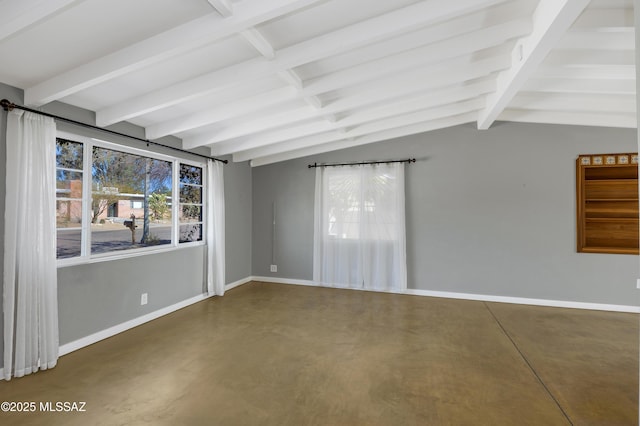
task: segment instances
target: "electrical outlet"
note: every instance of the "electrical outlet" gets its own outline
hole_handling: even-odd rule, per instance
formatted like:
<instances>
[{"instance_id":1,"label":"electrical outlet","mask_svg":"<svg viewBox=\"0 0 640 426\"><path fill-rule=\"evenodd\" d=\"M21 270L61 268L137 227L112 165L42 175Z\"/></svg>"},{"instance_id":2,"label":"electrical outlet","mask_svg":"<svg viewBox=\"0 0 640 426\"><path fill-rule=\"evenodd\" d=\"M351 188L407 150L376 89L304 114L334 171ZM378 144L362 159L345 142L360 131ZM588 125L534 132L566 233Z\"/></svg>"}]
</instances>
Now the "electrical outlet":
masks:
<instances>
[{"instance_id":1,"label":"electrical outlet","mask_svg":"<svg viewBox=\"0 0 640 426\"><path fill-rule=\"evenodd\" d=\"M148 294L146 293L142 293L141 295L141 299L140 304L142 305L146 305L148 301Z\"/></svg>"},{"instance_id":2,"label":"electrical outlet","mask_svg":"<svg viewBox=\"0 0 640 426\"><path fill-rule=\"evenodd\" d=\"M277 265L270 265L270 272L277 272Z\"/></svg>"},{"instance_id":3,"label":"electrical outlet","mask_svg":"<svg viewBox=\"0 0 640 426\"><path fill-rule=\"evenodd\" d=\"M637 280L637 288L640 289L640 278L638 279Z\"/></svg>"}]
</instances>

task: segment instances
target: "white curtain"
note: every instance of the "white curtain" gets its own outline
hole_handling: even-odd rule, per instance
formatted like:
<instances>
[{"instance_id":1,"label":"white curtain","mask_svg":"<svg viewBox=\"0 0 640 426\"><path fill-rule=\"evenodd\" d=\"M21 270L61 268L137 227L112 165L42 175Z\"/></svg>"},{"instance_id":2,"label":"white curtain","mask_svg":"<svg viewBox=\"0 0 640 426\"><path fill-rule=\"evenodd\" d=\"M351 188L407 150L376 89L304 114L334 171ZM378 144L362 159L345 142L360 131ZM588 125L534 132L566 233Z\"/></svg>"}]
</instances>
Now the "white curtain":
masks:
<instances>
[{"instance_id":1,"label":"white curtain","mask_svg":"<svg viewBox=\"0 0 640 426\"><path fill-rule=\"evenodd\" d=\"M323 285L383 291L401 291L406 289L406 253L404 179L404 163L389 163L388 164L330 167L320 167L316 169L314 252L314 282Z\"/></svg>"},{"instance_id":2,"label":"white curtain","mask_svg":"<svg viewBox=\"0 0 640 426\"><path fill-rule=\"evenodd\" d=\"M206 239L207 247L207 290L209 295L216 295L220 296L224 295L225 287L225 216L224 193L223 163L212 160L208 160L207 185L207 196L208 202L206 230L207 229Z\"/></svg>"},{"instance_id":3,"label":"white curtain","mask_svg":"<svg viewBox=\"0 0 640 426\"><path fill-rule=\"evenodd\" d=\"M55 166L56 128L53 119L36 114L15 110L7 113L5 227L3 294L4 328L4 376L6 380L53 367L57 364L59 344L58 327L56 248Z\"/></svg>"}]
</instances>

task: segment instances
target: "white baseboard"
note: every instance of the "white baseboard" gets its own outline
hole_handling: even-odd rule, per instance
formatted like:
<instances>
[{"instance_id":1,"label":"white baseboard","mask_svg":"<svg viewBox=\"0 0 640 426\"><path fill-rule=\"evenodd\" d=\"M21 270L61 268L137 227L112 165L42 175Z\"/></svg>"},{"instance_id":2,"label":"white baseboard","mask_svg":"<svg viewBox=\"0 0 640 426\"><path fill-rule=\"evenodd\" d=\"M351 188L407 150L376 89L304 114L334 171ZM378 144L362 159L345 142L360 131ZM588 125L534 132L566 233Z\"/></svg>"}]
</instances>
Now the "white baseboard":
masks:
<instances>
[{"instance_id":1,"label":"white baseboard","mask_svg":"<svg viewBox=\"0 0 640 426\"><path fill-rule=\"evenodd\" d=\"M239 280L225 285L225 291L227 291L242 285L250 282L253 280L251 276Z\"/></svg>"},{"instance_id":2,"label":"white baseboard","mask_svg":"<svg viewBox=\"0 0 640 426\"><path fill-rule=\"evenodd\" d=\"M434 291L411 289L407 289L405 294L433 297L448 298L470 300L493 302L530 305L579 309L609 311L633 313L640 313L640 306L606 304L582 302L527 298L490 295Z\"/></svg>"},{"instance_id":3,"label":"white baseboard","mask_svg":"<svg viewBox=\"0 0 640 426\"><path fill-rule=\"evenodd\" d=\"M256 281L272 283L285 284L297 285L312 286L317 286L317 284L310 280L304 280L281 278L273 277L255 276L250 277L252 281Z\"/></svg>"},{"instance_id":4,"label":"white baseboard","mask_svg":"<svg viewBox=\"0 0 640 426\"><path fill-rule=\"evenodd\" d=\"M202 294L172 305L163 308L134 319L125 322L98 332L74 341L60 346L59 351L59 357L74 351L115 335L153 320L188 306L211 297L206 294Z\"/></svg>"},{"instance_id":5,"label":"white baseboard","mask_svg":"<svg viewBox=\"0 0 640 426\"><path fill-rule=\"evenodd\" d=\"M389 293L414 295L421 296L470 300L518 304L567 308L621 312L632 313L640 313L640 306L620 305L556 300L501 296L451 292L411 289L407 289L403 291L395 291ZM270 277L252 276L251 280L273 283L310 286L319 286L312 281ZM351 289L354 290L362 290L358 289Z\"/></svg>"},{"instance_id":6,"label":"white baseboard","mask_svg":"<svg viewBox=\"0 0 640 426\"><path fill-rule=\"evenodd\" d=\"M158 310L134 319L125 322L93 334L69 343L60 346L59 351L59 357L74 351L138 326L183 308L211 297L206 294L202 294ZM252 281L252 277L248 277L225 285L225 291L229 290Z\"/></svg>"}]
</instances>

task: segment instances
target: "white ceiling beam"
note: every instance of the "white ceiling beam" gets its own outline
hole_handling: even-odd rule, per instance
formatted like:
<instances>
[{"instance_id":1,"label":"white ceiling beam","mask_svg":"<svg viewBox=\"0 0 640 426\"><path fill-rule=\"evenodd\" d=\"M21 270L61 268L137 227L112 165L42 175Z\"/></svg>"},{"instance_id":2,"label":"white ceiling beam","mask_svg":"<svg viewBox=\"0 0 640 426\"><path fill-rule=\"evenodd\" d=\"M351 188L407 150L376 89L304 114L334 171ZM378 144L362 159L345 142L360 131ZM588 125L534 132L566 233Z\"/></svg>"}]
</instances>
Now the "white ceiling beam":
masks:
<instances>
[{"instance_id":1,"label":"white ceiling beam","mask_svg":"<svg viewBox=\"0 0 640 426\"><path fill-rule=\"evenodd\" d=\"M311 62L367 45L430 25L448 20L458 16L473 12L506 0L458 0L454 2L447 0L432 0L413 4L376 17L371 18L310 40L282 49L280 53L291 64L290 68Z\"/></svg>"},{"instance_id":2,"label":"white ceiling beam","mask_svg":"<svg viewBox=\"0 0 640 426\"><path fill-rule=\"evenodd\" d=\"M551 51L543 62L543 66L573 67L571 68L602 66L622 65L627 66L635 66L635 50L597 50L586 47L583 49L555 49Z\"/></svg>"},{"instance_id":3,"label":"white ceiling beam","mask_svg":"<svg viewBox=\"0 0 640 426\"><path fill-rule=\"evenodd\" d=\"M441 129L472 122L476 120L476 112L446 118L429 122L425 122L387 130L357 138L350 140L340 140L305 148L296 149L286 152L273 154L255 158L251 160L251 166L255 167L307 156L319 154L336 150L349 148L410 135L422 133L434 130ZM237 159L237 155L233 155L233 161L247 161Z\"/></svg>"},{"instance_id":4,"label":"white ceiling beam","mask_svg":"<svg viewBox=\"0 0 640 426\"><path fill-rule=\"evenodd\" d=\"M268 40L255 28L252 27L240 32L240 35L251 45L263 56L268 59L273 59L275 56L275 52L274 48Z\"/></svg>"},{"instance_id":5,"label":"white ceiling beam","mask_svg":"<svg viewBox=\"0 0 640 426\"><path fill-rule=\"evenodd\" d=\"M149 126L145 130L146 138L152 140L165 136L182 132L227 120L233 119L239 116L252 113L259 110L268 108L278 104L297 99L298 93L293 87L282 87L248 97L240 99L198 112L190 114Z\"/></svg>"},{"instance_id":6,"label":"white ceiling beam","mask_svg":"<svg viewBox=\"0 0 640 426\"><path fill-rule=\"evenodd\" d=\"M289 69L333 55L347 51L432 24L450 19L456 16L472 12L506 0L458 0L454 2L447 0L433 0L426 2L419 2L380 16L363 21L280 50L276 58L266 63L263 58L248 61L189 80L97 111L96 118L102 127L191 99L211 93L227 85L238 85L247 80ZM240 10L236 10L235 15L227 21L237 17ZM237 6L243 5L246 1Z\"/></svg>"},{"instance_id":7,"label":"white ceiling beam","mask_svg":"<svg viewBox=\"0 0 640 426\"><path fill-rule=\"evenodd\" d=\"M321 100L313 94L303 94L302 90L304 86L304 82L297 72L291 69L283 69L285 70L278 71L277 74L283 81L292 86L298 91L300 98L309 105L317 110L321 109L323 105Z\"/></svg>"},{"instance_id":8,"label":"white ceiling beam","mask_svg":"<svg viewBox=\"0 0 640 426\"><path fill-rule=\"evenodd\" d=\"M546 111L551 111L601 113L603 112L610 113L636 113L636 108L635 95L596 95L592 94L586 95L582 93L578 94L556 94L525 92L520 92L512 101L509 106L510 109Z\"/></svg>"},{"instance_id":9,"label":"white ceiling beam","mask_svg":"<svg viewBox=\"0 0 640 426\"><path fill-rule=\"evenodd\" d=\"M283 81L288 84L297 89L303 89L303 81L296 72L290 69L284 69L276 73L278 77Z\"/></svg>"},{"instance_id":10,"label":"white ceiling beam","mask_svg":"<svg viewBox=\"0 0 640 426\"><path fill-rule=\"evenodd\" d=\"M256 133L284 125L301 121L318 118L317 110L310 106L304 106L293 109L281 109L275 112L260 114L260 117L251 121L250 126L244 127L240 124L236 125L230 125L223 123L216 131L215 129L209 130L204 135L183 139L183 148L190 149L200 146L239 137L248 134Z\"/></svg>"},{"instance_id":11,"label":"white ceiling beam","mask_svg":"<svg viewBox=\"0 0 640 426\"><path fill-rule=\"evenodd\" d=\"M591 79L614 80L620 79L627 80L635 79L635 66L631 65L603 65L596 67L572 67L546 66L544 62L534 74L533 78L553 78L576 79Z\"/></svg>"},{"instance_id":12,"label":"white ceiling beam","mask_svg":"<svg viewBox=\"0 0 640 426\"><path fill-rule=\"evenodd\" d=\"M403 97L396 101L382 104L374 107L356 111L337 122L341 126L352 126L359 125L363 123L375 121L396 115L404 114L450 104L471 100L487 94L495 90L495 80L488 79L483 81L463 86L443 90L424 92L420 93L416 96Z\"/></svg>"},{"instance_id":13,"label":"white ceiling beam","mask_svg":"<svg viewBox=\"0 0 640 426\"><path fill-rule=\"evenodd\" d=\"M522 91L535 92L566 93L614 94L623 95L632 95L636 93L636 83L635 79L621 80L587 79L565 78L567 79L557 78L530 78L522 87Z\"/></svg>"},{"instance_id":14,"label":"white ceiling beam","mask_svg":"<svg viewBox=\"0 0 640 426\"><path fill-rule=\"evenodd\" d=\"M211 155L223 155L232 154L239 151L251 150L273 144L279 145L279 143L297 139L297 145L305 143L312 145L319 144L319 140L326 142L325 135L314 135L330 130L335 130L327 135L330 140L340 139L346 137L357 137L389 129L406 126L412 124L435 120L479 110L484 106L484 99L480 98L444 106L417 111L411 113L394 116L370 122L351 128L345 133L339 132L337 128L317 126L314 132L305 131L301 133L294 128L290 128L264 135L262 140L257 139L241 141L235 141L231 144L216 144L211 147ZM307 138L302 138L300 134L311 135Z\"/></svg>"},{"instance_id":15,"label":"white ceiling beam","mask_svg":"<svg viewBox=\"0 0 640 426\"><path fill-rule=\"evenodd\" d=\"M337 114L358 108L365 107L383 102L388 103L402 96L413 96L422 92L478 79L489 75L508 66L508 61L504 58L499 57L483 60L455 70L445 69L438 69L433 73L419 69L378 80L359 87L353 94L328 103L325 107L315 113L315 117L321 117L326 114ZM265 140L265 132L264 122L261 117L256 120L241 117L231 123L225 123L225 128L214 134L210 131L199 137L184 137L183 146L188 149L210 144L222 142L229 138L262 132L254 138ZM468 91L473 94L476 90L480 90L484 93L489 90L495 90L495 83L477 82L478 85L468 85ZM268 125L272 128L295 123L293 113L290 120L285 113L280 120L267 120ZM304 131L305 127L300 127L299 132ZM235 140L231 139L229 143L234 144Z\"/></svg>"},{"instance_id":16,"label":"white ceiling beam","mask_svg":"<svg viewBox=\"0 0 640 426\"><path fill-rule=\"evenodd\" d=\"M213 155L225 155L240 151L251 149L295 139L299 139L303 136L312 136L331 131L335 133L340 133L339 126L324 120L317 120L312 122L308 122L304 124L291 126L275 131L269 132L265 132L266 140L260 141L254 138L238 138L232 141L216 144L210 146ZM219 154L223 152L227 154Z\"/></svg>"},{"instance_id":17,"label":"white ceiling beam","mask_svg":"<svg viewBox=\"0 0 640 426\"><path fill-rule=\"evenodd\" d=\"M490 57L484 60L476 60L477 52L503 43L505 39L509 39L523 35L530 31L530 24L526 21L512 21L482 30L409 51L398 55L394 55L324 76L304 83L294 70L283 70L277 75L284 81L300 90L300 97L313 96L333 90L356 84L369 84L360 87L360 91L365 92L369 90L379 92L378 88L370 86L370 81L380 77L393 75L393 80L403 79L403 72L425 64L432 64L424 74L420 71L420 80L439 84L451 82L451 77L462 78L476 78L501 69L505 69L511 64L507 57ZM161 132L148 129L147 138L151 139L219 122L221 115L214 112L209 113L198 113L196 117L183 117L159 124L155 127L165 129ZM240 115L242 111L232 108L228 111L223 108L221 112L225 119ZM265 107L292 99L290 91L286 97L274 97L272 103L266 103ZM481 71L456 77L459 73L450 70L477 70ZM244 128L250 127L245 123L237 123ZM412 91L422 88L418 86L408 89ZM258 98L256 102L262 106L262 100ZM458 53L463 55L459 57L453 57ZM255 107L247 112L257 111ZM343 110L331 110L335 113ZM371 102L376 98L364 101Z\"/></svg>"},{"instance_id":18,"label":"white ceiling beam","mask_svg":"<svg viewBox=\"0 0 640 426\"><path fill-rule=\"evenodd\" d=\"M321 110L323 108L323 104L321 100L316 96L310 95L312 96L304 96L303 99L307 104L313 107L317 111Z\"/></svg>"},{"instance_id":19,"label":"white ceiling beam","mask_svg":"<svg viewBox=\"0 0 640 426\"><path fill-rule=\"evenodd\" d=\"M328 100L326 106L322 111L336 113L367 106L418 93L422 91L433 90L444 87L458 84L463 85L478 79L485 78L507 66L504 58L498 57L480 61L463 68L446 71L439 70L433 73L419 69L378 80L362 86L348 94L334 100Z\"/></svg>"},{"instance_id":20,"label":"white ceiling beam","mask_svg":"<svg viewBox=\"0 0 640 426\"><path fill-rule=\"evenodd\" d=\"M579 112L555 111L522 110L516 109L507 109L500 115L500 120L518 122L571 125L630 128L637 128L637 120L636 113L609 113L603 112L599 113Z\"/></svg>"},{"instance_id":21,"label":"white ceiling beam","mask_svg":"<svg viewBox=\"0 0 640 426\"><path fill-rule=\"evenodd\" d=\"M601 32L610 31L622 31L634 28L634 19L633 8L629 8L625 9L621 8L617 9L613 8L609 9L604 9L586 8L583 12L576 20L572 26L572 29L579 30L597 30Z\"/></svg>"},{"instance_id":22,"label":"white ceiling beam","mask_svg":"<svg viewBox=\"0 0 640 426\"><path fill-rule=\"evenodd\" d=\"M533 33L518 42L514 51L513 60L513 66L498 76L498 91L493 95L488 97L487 107L479 114L478 129L488 129L527 80L535 71L550 51L557 43L588 4L590 0L541 0L534 13L533 20Z\"/></svg>"},{"instance_id":23,"label":"white ceiling beam","mask_svg":"<svg viewBox=\"0 0 640 426\"><path fill-rule=\"evenodd\" d=\"M305 93L319 94L347 86L358 84L386 75L393 75L409 69L431 64L433 69L449 71L459 66L473 66L472 63L466 65L454 62L466 60L474 63L478 51L501 45L508 40L525 35L531 31L530 20L517 20L507 22L423 46L376 60L370 61L305 82ZM399 45L394 51L402 50Z\"/></svg>"},{"instance_id":24,"label":"white ceiling beam","mask_svg":"<svg viewBox=\"0 0 640 426\"><path fill-rule=\"evenodd\" d=\"M81 0L5 0L1 2L2 13L0 13L0 41L28 28L54 14L75 3L77 3Z\"/></svg>"},{"instance_id":25,"label":"white ceiling beam","mask_svg":"<svg viewBox=\"0 0 640 426\"><path fill-rule=\"evenodd\" d=\"M568 31L557 44L554 48L563 49L583 49L587 46L589 49L610 50L627 50L634 51L635 47L635 33L633 28L629 28L629 31L604 32L596 31Z\"/></svg>"},{"instance_id":26,"label":"white ceiling beam","mask_svg":"<svg viewBox=\"0 0 640 426\"><path fill-rule=\"evenodd\" d=\"M222 18L214 13L199 18L144 40L53 77L25 90L25 104L38 106L68 96L77 92L190 51L234 34L262 22L316 3L321 0L245 0L235 6L233 15L227 18Z\"/></svg>"},{"instance_id":27,"label":"white ceiling beam","mask_svg":"<svg viewBox=\"0 0 640 426\"><path fill-rule=\"evenodd\" d=\"M237 141L231 139L257 133L259 139L266 131L298 122L315 118L325 119L335 124L335 128L351 127L393 116L410 113L452 103L467 101L495 90L495 81L487 79L487 80L464 86L443 90L424 92L418 92L400 100L386 102L381 105L357 111L339 120L335 115L328 116L307 107L285 110L281 110L276 113L261 115L252 120L242 118L226 124L215 130L209 130L203 135L184 139L183 148L190 149L204 145L208 145L229 140L228 147L232 148L237 146Z\"/></svg>"},{"instance_id":28,"label":"white ceiling beam","mask_svg":"<svg viewBox=\"0 0 640 426\"><path fill-rule=\"evenodd\" d=\"M450 44L454 49L465 48L463 41L477 41L470 36L475 33L477 37L495 40L496 33L505 32L499 43L503 43L510 38L523 36L530 33L532 25L530 17L522 12L522 2L517 0L507 2L472 13L462 15L458 17L431 25L426 25L416 30L381 40L377 42L322 59L322 74L334 73L344 69L395 56L403 58L402 51L405 57L414 49L427 48L431 45L443 43ZM511 28L516 22L521 26L514 36L507 33L515 31ZM461 53L452 52L450 57L463 55ZM496 46L495 42L490 46ZM423 61L430 58L426 57Z\"/></svg>"},{"instance_id":29,"label":"white ceiling beam","mask_svg":"<svg viewBox=\"0 0 640 426\"><path fill-rule=\"evenodd\" d=\"M222 17L227 18L233 15L233 5L230 0L207 0L208 2Z\"/></svg>"}]
</instances>

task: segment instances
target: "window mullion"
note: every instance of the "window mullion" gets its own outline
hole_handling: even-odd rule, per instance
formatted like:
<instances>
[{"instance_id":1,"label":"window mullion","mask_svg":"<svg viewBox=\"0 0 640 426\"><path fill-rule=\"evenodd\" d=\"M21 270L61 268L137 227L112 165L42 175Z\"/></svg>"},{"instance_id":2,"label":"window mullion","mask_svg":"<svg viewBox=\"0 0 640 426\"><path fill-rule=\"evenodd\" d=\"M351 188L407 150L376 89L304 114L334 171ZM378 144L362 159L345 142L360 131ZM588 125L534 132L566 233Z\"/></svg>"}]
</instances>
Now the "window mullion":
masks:
<instances>
[{"instance_id":1,"label":"window mullion","mask_svg":"<svg viewBox=\"0 0 640 426\"><path fill-rule=\"evenodd\" d=\"M91 142L85 142L83 145L83 190L82 209L83 215L81 231L81 257L88 257L91 253L91 218L92 178L92 152L93 148Z\"/></svg>"},{"instance_id":2,"label":"window mullion","mask_svg":"<svg viewBox=\"0 0 640 426\"><path fill-rule=\"evenodd\" d=\"M171 206L172 214L172 245L176 247L179 243L179 216L178 218L180 199L180 195L179 162L174 160L172 171L172 202Z\"/></svg>"}]
</instances>

